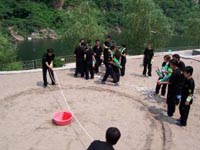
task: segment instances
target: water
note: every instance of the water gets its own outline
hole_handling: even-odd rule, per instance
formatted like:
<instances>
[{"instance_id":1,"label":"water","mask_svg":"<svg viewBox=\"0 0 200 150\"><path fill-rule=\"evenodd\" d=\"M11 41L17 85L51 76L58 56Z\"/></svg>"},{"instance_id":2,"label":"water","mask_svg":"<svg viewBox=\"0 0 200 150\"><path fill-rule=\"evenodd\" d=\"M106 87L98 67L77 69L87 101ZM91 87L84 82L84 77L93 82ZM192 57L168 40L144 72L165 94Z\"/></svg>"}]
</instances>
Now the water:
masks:
<instances>
[{"instance_id":1,"label":"water","mask_svg":"<svg viewBox=\"0 0 200 150\"><path fill-rule=\"evenodd\" d=\"M20 60L24 61L28 60L41 59L43 54L46 52L47 48L53 48L56 55L57 56L61 56L72 55L75 48L73 45L75 44L72 41L68 40L60 40L62 39L56 40L44 39L40 39L38 40L29 40L21 42L17 44L17 59Z\"/></svg>"}]
</instances>

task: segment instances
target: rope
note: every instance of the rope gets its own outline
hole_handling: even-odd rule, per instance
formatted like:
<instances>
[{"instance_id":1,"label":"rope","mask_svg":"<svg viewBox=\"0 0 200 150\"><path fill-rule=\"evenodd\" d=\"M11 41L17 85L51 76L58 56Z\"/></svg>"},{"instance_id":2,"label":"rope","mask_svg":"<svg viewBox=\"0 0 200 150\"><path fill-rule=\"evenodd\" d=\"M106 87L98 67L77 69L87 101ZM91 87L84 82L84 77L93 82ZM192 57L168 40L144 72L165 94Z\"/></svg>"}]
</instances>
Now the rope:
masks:
<instances>
[{"instance_id":1,"label":"rope","mask_svg":"<svg viewBox=\"0 0 200 150\"><path fill-rule=\"evenodd\" d=\"M62 96L64 100L66 106L68 110L72 113L73 117L80 127L85 133L91 141L91 142L95 140L92 138L92 137L83 126L78 119L74 114L70 106L69 105L67 100L65 96L62 88L57 75L55 71L54 72L55 78L57 82ZM51 73L50 74L50 75L53 80Z\"/></svg>"}]
</instances>

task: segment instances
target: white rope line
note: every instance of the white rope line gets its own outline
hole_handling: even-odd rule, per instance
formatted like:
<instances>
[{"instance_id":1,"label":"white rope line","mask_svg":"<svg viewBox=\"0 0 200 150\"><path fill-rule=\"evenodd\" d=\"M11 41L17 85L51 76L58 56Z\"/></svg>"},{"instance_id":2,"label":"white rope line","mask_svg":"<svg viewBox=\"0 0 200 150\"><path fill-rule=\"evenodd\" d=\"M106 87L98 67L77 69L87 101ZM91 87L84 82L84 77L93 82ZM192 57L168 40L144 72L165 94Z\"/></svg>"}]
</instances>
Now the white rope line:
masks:
<instances>
[{"instance_id":1,"label":"white rope line","mask_svg":"<svg viewBox=\"0 0 200 150\"><path fill-rule=\"evenodd\" d=\"M80 127L85 133L89 138L91 141L95 141L94 140L90 134L88 132L83 126L77 118L72 111L71 107L69 105L65 95L64 94L63 90L60 83L57 75L55 71L54 72L55 78L57 82L62 96L63 96L67 109L71 112L73 117Z\"/></svg>"}]
</instances>

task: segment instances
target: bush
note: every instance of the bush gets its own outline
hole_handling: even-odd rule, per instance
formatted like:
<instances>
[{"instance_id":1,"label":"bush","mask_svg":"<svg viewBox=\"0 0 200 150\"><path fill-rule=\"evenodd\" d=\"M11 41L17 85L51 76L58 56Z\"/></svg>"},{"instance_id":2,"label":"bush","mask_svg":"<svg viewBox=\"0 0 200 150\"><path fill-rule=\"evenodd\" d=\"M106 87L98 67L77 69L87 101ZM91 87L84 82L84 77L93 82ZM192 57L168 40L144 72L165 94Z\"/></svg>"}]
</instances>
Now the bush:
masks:
<instances>
[{"instance_id":1,"label":"bush","mask_svg":"<svg viewBox=\"0 0 200 150\"><path fill-rule=\"evenodd\" d=\"M1 71L10 71L19 70L23 70L23 64L20 62L12 62L14 63L9 63L1 65L0 68Z\"/></svg>"},{"instance_id":2,"label":"bush","mask_svg":"<svg viewBox=\"0 0 200 150\"><path fill-rule=\"evenodd\" d=\"M55 57L54 62L54 67L63 67L65 63L65 59L60 57ZM63 59L64 59L64 60L63 61Z\"/></svg>"}]
</instances>

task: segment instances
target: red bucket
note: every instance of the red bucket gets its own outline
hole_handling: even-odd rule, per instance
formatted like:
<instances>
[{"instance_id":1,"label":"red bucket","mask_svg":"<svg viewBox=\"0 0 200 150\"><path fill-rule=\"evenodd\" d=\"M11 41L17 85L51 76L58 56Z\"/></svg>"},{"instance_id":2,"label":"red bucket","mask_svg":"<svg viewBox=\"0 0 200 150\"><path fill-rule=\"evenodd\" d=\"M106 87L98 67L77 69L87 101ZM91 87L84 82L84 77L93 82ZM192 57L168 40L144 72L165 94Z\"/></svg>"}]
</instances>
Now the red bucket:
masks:
<instances>
[{"instance_id":1,"label":"red bucket","mask_svg":"<svg viewBox=\"0 0 200 150\"><path fill-rule=\"evenodd\" d=\"M66 125L71 123L72 119L72 113L70 112L56 112L53 116L53 120L56 125L60 125L61 126Z\"/></svg>"}]
</instances>

